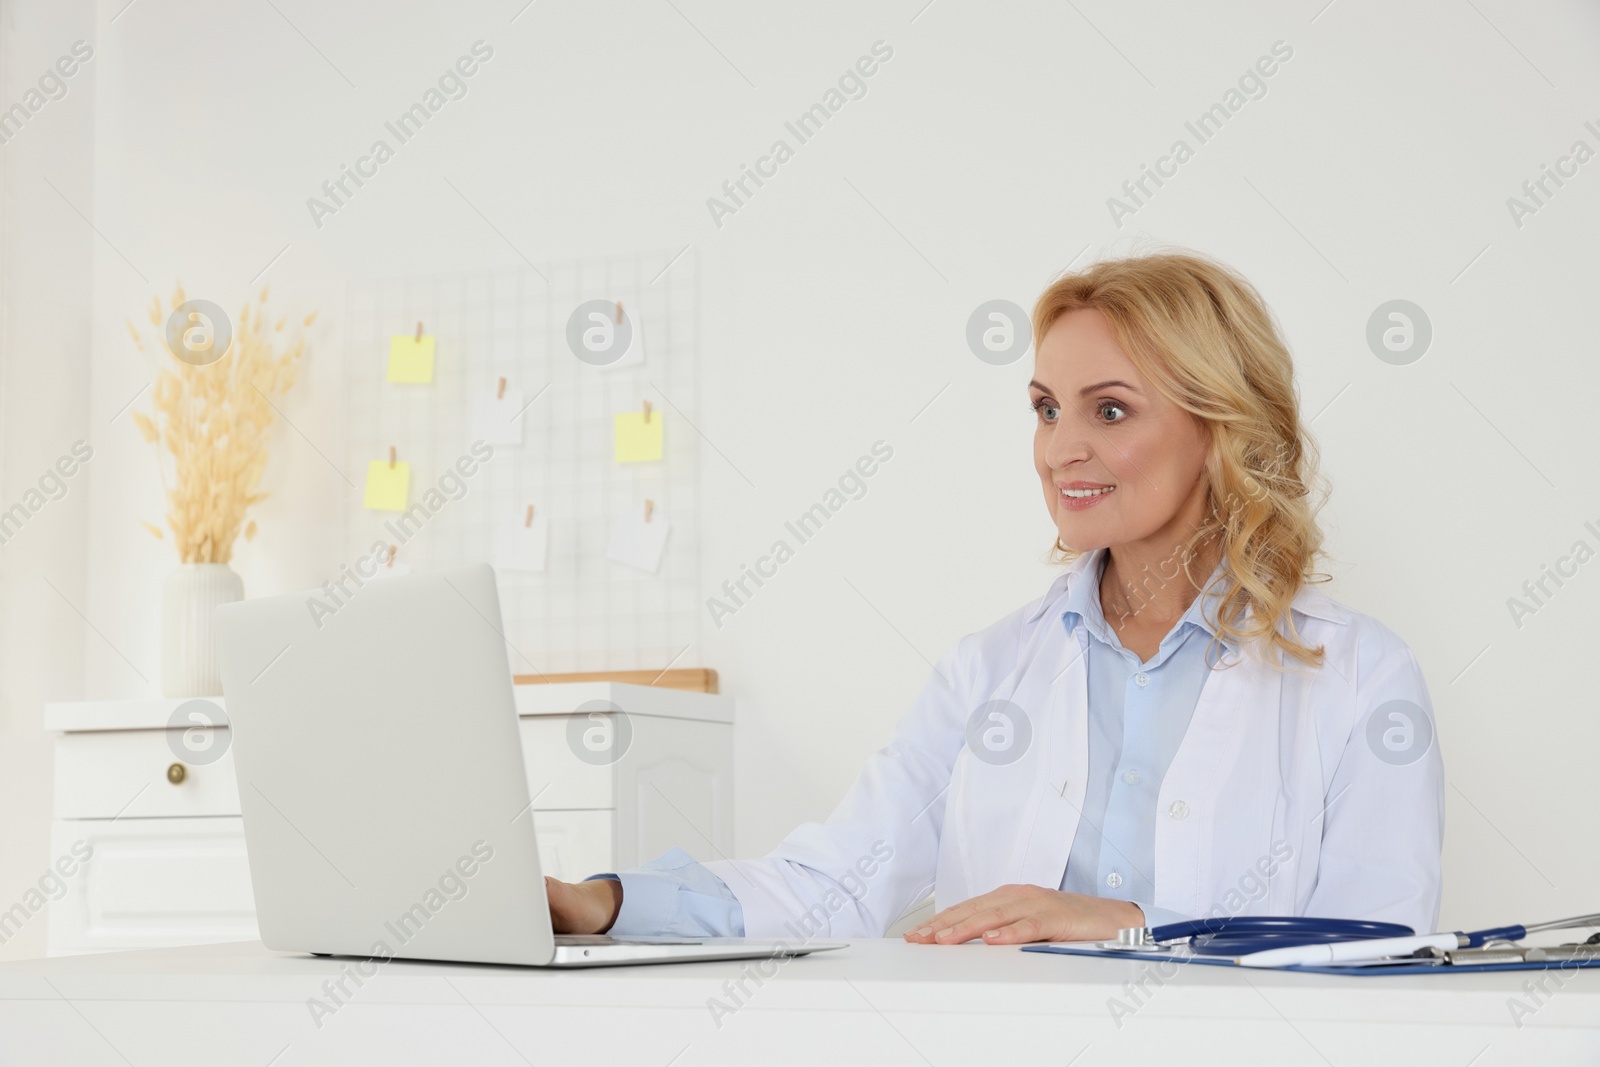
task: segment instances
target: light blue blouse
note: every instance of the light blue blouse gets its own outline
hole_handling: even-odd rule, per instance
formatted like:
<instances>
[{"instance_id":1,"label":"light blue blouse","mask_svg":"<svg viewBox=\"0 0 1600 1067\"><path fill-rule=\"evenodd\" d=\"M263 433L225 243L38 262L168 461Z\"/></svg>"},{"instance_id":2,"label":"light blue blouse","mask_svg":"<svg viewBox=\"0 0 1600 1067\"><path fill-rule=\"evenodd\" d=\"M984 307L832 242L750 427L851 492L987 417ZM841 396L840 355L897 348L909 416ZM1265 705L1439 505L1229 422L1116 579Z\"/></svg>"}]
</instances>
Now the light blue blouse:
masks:
<instances>
[{"instance_id":1,"label":"light blue blouse","mask_svg":"<svg viewBox=\"0 0 1600 1067\"><path fill-rule=\"evenodd\" d=\"M1098 587L1109 550L1101 548L1082 572L1094 580L1072 582L1061 620L1087 657L1089 778L1080 822L1060 890L1138 903L1151 926L1187 918L1144 902L1154 900L1154 843L1157 818L1187 818L1180 801L1167 812L1156 811L1161 782L1183 738L1209 671L1224 651L1238 646L1221 640L1206 654L1217 631L1216 609L1224 593L1222 562L1148 662L1123 647L1103 614ZM742 908L724 882L677 848L631 870L590 876L621 880L623 904L610 931L613 935L744 936Z\"/></svg>"},{"instance_id":2,"label":"light blue blouse","mask_svg":"<svg viewBox=\"0 0 1600 1067\"><path fill-rule=\"evenodd\" d=\"M1186 818L1188 813L1180 800L1167 812L1156 811L1163 778L1185 734L1210 668L1233 643L1218 641L1207 656L1223 591L1221 562L1148 662L1123 646L1103 614L1098 590L1107 550L1099 548L1100 558L1091 560L1084 574L1096 578L1091 582L1074 582L1069 588L1063 620L1087 656L1088 714L1088 780L1079 831L1074 839L1061 890L1139 903L1150 927L1188 918L1153 906L1155 829L1158 818Z\"/></svg>"}]
</instances>

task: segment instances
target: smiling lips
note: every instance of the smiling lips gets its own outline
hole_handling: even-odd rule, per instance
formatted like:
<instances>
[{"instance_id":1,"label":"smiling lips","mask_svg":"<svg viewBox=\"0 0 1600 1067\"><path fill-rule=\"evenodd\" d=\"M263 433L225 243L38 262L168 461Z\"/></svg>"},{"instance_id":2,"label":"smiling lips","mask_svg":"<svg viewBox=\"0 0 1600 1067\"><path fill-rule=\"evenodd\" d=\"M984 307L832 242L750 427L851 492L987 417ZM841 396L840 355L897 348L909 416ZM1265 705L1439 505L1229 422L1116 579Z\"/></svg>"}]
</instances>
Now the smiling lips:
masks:
<instances>
[{"instance_id":1,"label":"smiling lips","mask_svg":"<svg viewBox=\"0 0 1600 1067\"><path fill-rule=\"evenodd\" d=\"M1071 510L1081 510L1091 507L1114 492L1115 486L1079 481L1058 485L1063 506Z\"/></svg>"}]
</instances>

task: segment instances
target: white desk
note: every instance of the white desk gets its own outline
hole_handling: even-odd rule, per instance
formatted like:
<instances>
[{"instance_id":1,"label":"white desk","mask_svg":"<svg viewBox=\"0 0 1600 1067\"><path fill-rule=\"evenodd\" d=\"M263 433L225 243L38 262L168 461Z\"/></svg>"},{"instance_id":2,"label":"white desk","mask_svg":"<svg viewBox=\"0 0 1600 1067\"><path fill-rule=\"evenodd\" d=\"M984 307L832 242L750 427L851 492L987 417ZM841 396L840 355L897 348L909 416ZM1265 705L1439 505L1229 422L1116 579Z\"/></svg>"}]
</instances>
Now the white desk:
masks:
<instances>
[{"instance_id":1,"label":"white desk","mask_svg":"<svg viewBox=\"0 0 1600 1067\"><path fill-rule=\"evenodd\" d=\"M727 989L752 961L555 972L507 967L389 962L318 1030L305 1003L352 961L273 953L252 942L24 961L0 966L0 1061L6 1064L225 1065L474 1064L621 1063L681 1067L703 1064L1010 1064L1313 1065L1445 1064L1455 1066L1600 1063L1600 971L1577 971L1518 1029L1506 1005L1537 972L1419 977L1349 978L1191 967L1151 992L1119 1028L1107 1008L1111 997L1133 1004L1122 983L1140 980L1144 963L1052 956L978 945L947 947L867 940L837 952L786 961L760 987L748 982L746 1003L719 1028L707 1007L709 997L731 1002Z\"/></svg>"}]
</instances>

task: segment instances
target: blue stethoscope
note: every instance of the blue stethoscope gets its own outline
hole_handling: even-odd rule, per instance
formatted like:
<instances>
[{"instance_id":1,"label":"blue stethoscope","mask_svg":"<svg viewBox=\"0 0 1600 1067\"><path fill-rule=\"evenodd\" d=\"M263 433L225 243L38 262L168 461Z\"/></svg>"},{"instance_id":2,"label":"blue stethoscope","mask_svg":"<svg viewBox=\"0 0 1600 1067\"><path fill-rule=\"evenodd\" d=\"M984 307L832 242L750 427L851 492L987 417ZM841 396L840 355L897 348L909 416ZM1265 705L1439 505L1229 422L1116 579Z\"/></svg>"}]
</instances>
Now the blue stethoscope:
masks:
<instances>
[{"instance_id":1,"label":"blue stethoscope","mask_svg":"<svg viewBox=\"0 0 1600 1067\"><path fill-rule=\"evenodd\" d=\"M1330 942L1408 936L1415 932L1409 927L1398 924L1352 920L1296 917L1238 916L1192 920L1148 928L1132 928L1120 930L1116 941L1102 942L1099 947L1106 950L1155 953L1166 952L1183 947L1198 955L1237 956L1269 949Z\"/></svg>"},{"instance_id":2,"label":"blue stethoscope","mask_svg":"<svg viewBox=\"0 0 1600 1067\"><path fill-rule=\"evenodd\" d=\"M1116 941L1099 942L1098 948L1110 951L1164 953L1184 948L1197 955L1239 957L1258 951L1325 943L1414 936L1414 930L1402 924L1308 917L1235 916L1192 920L1149 928L1132 928L1120 930ZM1534 932L1600 924L1600 914L1526 926L1515 925L1456 934L1461 948L1475 948L1491 941L1516 941Z\"/></svg>"}]
</instances>

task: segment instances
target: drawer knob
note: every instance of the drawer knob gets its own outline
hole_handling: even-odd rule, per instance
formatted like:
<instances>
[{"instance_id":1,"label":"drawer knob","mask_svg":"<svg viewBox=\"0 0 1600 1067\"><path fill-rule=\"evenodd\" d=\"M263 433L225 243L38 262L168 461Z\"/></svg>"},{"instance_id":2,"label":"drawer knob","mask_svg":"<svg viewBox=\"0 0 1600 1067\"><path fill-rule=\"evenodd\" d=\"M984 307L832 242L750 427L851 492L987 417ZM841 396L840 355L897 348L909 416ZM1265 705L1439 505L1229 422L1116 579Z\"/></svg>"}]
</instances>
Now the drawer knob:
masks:
<instances>
[{"instance_id":1,"label":"drawer knob","mask_svg":"<svg viewBox=\"0 0 1600 1067\"><path fill-rule=\"evenodd\" d=\"M168 781L172 784L177 785L182 783L187 778L187 770L184 764L180 762L174 762L167 769L166 776Z\"/></svg>"}]
</instances>

